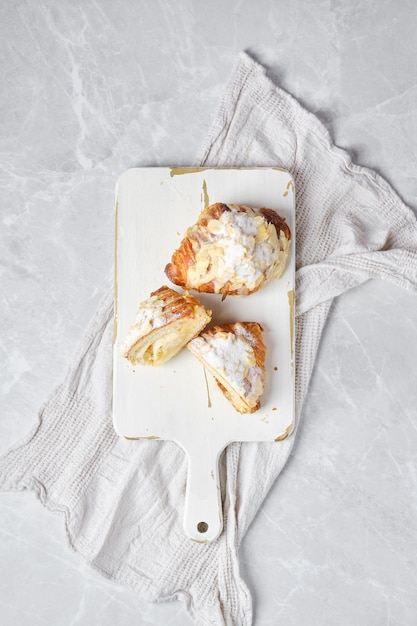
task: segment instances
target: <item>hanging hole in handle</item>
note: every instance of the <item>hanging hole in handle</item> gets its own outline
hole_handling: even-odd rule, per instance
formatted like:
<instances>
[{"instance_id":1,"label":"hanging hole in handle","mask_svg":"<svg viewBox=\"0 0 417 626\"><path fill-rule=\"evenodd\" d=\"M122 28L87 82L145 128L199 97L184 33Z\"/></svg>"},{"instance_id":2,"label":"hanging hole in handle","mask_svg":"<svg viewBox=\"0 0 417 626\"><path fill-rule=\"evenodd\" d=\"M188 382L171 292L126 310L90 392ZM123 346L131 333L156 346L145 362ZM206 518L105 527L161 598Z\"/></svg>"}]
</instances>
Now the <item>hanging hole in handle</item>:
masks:
<instances>
[{"instance_id":1,"label":"hanging hole in handle","mask_svg":"<svg viewBox=\"0 0 417 626\"><path fill-rule=\"evenodd\" d=\"M199 533L206 533L208 529L208 525L206 522L202 521L197 524L197 529Z\"/></svg>"}]
</instances>

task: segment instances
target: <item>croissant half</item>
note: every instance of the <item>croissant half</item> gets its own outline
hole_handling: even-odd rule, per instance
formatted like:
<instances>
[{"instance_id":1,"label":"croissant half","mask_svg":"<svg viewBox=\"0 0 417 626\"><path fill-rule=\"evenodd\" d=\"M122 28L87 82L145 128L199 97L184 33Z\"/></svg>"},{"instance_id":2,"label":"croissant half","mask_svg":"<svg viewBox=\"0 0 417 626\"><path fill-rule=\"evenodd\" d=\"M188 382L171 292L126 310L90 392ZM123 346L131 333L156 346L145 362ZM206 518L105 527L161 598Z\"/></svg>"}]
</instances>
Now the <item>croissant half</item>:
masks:
<instances>
[{"instance_id":1,"label":"croissant half","mask_svg":"<svg viewBox=\"0 0 417 626\"><path fill-rule=\"evenodd\" d=\"M178 248L172 256L171 262L164 269L169 280L185 289L201 292L228 295L250 295L258 290L273 278L279 278L284 271L289 251L291 232L285 220L275 210L266 208L256 209L241 205L217 203L205 209L199 216L196 223L187 230Z\"/></svg>"},{"instance_id":2,"label":"croissant half","mask_svg":"<svg viewBox=\"0 0 417 626\"><path fill-rule=\"evenodd\" d=\"M120 350L122 355L133 364L159 366L174 356L211 321L211 311L206 310L197 299L188 293L180 294L167 286L163 286L151 294L150 297L139 304L134 322L130 328L128 335Z\"/></svg>"},{"instance_id":3,"label":"croissant half","mask_svg":"<svg viewBox=\"0 0 417 626\"><path fill-rule=\"evenodd\" d=\"M219 387L225 396L239 413L253 413L260 408L260 401L264 388L266 378L265 367L266 348L262 338L263 328L256 322L238 322L233 324L217 325L205 331L187 344L187 348L198 358L214 377Z\"/></svg>"}]
</instances>

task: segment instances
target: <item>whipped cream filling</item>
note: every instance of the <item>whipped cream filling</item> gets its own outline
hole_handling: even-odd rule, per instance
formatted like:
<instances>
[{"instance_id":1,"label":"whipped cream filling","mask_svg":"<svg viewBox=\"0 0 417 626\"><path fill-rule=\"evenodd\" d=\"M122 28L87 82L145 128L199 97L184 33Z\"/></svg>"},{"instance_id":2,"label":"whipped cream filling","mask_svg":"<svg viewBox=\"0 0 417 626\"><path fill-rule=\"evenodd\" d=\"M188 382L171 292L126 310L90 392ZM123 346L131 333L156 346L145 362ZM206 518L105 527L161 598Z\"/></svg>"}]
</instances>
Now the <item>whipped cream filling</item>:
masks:
<instances>
[{"instance_id":1,"label":"whipped cream filling","mask_svg":"<svg viewBox=\"0 0 417 626\"><path fill-rule=\"evenodd\" d=\"M264 389L264 374L261 368L256 365L255 353L251 343L253 339L243 326L236 324L235 333L219 331L215 336L204 333L190 342L197 353L217 372L222 375L251 408L255 406Z\"/></svg>"},{"instance_id":2,"label":"whipped cream filling","mask_svg":"<svg viewBox=\"0 0 417 626\"><path fill-rule=\"evenodd\" d=\"M121 354L125 354L136 342L154 329L162 326L167 323L167 317L164 310L165 303L156 296L152 296L139 304L135 317L134 322L130 328L128 335L124 343L120 347Z\"/></svg>"},{"instance_id":3,"label":"whipped cream filling","mask_svg":"<svg viewBox=\"0 0 417 626\"><path fill-rule=\"evenodd\" d=\"M216 291L229 282L231 290L237 290L244 286L250 291L256 290L260 283L280 275L285 265L288 247L288 243L283 232L278 239L275 227L256 209L245 207L244 211L232 203L219 219L208 220L207 226L195 225L187 232L187 236L191 239L196 259L195 265L189 268L187 276L188 283L192 289L203 283L214 282Z\"/></svg>"}]
</instances>

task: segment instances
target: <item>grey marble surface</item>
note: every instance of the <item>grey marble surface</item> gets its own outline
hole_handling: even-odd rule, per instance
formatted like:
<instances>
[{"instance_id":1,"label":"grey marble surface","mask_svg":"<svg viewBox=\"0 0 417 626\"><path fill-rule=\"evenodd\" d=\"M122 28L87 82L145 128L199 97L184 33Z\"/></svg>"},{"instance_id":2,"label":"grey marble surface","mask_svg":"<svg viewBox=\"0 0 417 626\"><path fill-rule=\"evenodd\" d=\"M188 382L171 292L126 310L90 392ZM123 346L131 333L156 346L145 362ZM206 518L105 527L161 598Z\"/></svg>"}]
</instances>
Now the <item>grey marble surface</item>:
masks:
<instances>
[{"instance_id":1,"label":"grey marble surface","mask_svg":"<svg viewBox=\"0 0 417 626\"><path fill-rule=\"evenodd\" d=\"M417 208L417 74L415 65L417 6L410 0L353 1L331 0L185 1L12 1L0 5L0 152L1 224L0 309L1 393L0 452L5 451L36 424L38 408L64 375L74 349L112 276L114 183L121 171L135 165L193 165L240 50L245 49L268 68L269 75L326 123L337 145L347 149L356 162L374 168L387 179L415 212ZM417 624L417 390L415 369L417 338L417 297L375 280L337 299L326 327L293 455L264 503L241 547L241 572L253 595L255 626L380 626ZM46 511L32 493L0 493L0 610L2 626L187 625L192 623L181 603L151 605L100 576L67 548L62 518Z\"/></svg>"}]
</instances>

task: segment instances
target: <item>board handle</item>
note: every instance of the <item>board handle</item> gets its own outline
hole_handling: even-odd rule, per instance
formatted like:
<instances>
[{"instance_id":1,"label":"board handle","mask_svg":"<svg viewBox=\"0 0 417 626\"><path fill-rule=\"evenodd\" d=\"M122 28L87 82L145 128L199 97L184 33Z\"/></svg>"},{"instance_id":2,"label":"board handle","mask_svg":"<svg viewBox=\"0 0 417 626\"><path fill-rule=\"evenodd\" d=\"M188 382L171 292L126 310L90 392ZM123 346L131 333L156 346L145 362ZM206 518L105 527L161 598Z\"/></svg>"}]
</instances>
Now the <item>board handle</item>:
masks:
<instances>
[{"instance_id":1,"label":"board handle","mask_svg":"<svg viewBox=\"0 0 417 626\"><path fill-rule=\"evenodd\" d=\"M223 518L219 474L219 459L222 449L215 452L207 448L193 447L192 451L186 449L188 460L188 472L185 498L184 527L185 532L189 538L198 543L206 543L215 540L220 534L223 528Z\"/></svg>"}]
</instances>

